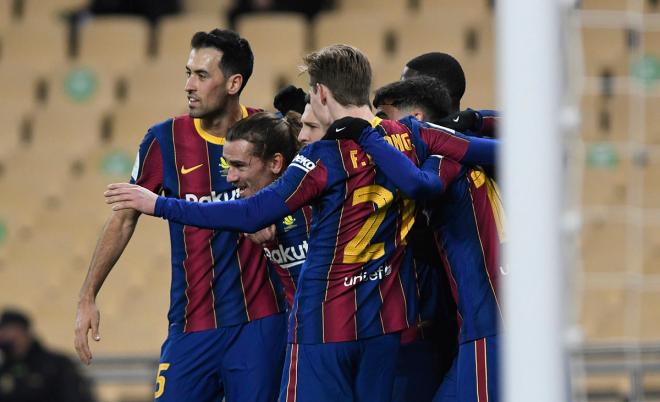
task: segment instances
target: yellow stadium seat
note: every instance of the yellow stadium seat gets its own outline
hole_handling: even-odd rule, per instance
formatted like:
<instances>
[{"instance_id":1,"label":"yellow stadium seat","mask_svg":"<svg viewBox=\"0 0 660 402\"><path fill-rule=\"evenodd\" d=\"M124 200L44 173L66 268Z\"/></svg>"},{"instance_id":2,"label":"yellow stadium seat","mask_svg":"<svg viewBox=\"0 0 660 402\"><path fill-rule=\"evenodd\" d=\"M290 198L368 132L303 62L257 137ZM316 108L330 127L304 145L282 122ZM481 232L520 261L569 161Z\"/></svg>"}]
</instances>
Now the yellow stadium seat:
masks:
<instances>
[{"instance_id":1,"label":"yellow stadium seat","mask_svg":"<svg viewBox=\"0 0 660 402\"><path fill-rule=\"evenodd\" d=\"M47 107L70 107L74 110L79 109L81 112L88 109L107 110L116 102L116 84L111 74L104 70L94 66L75 63L71 63L54 68L52 72L47 75Z\"/></svg>"},{"instance_id":2,"label":"yellow stadium seat","mask_svg":"<svg viewBox=\"0 0 660 402\"><path fill-rule=\"evenodd\" d=\"M657 312L660 307L660 292L653 289L646 289L641 292L641 298L640 309L641 307L640 322L639 337L642 342L657 342L660 338L660 323L657 319Z\"/></svg>"},{"instance_id":3,"label":"yellow stadium seat","mask_svg":"<svg viewBox=\"0 0 660 402\"><path fill-rule=\"evenodd\" d=\"M660 31L656 30L648 30L642 32L643 53L648 56L651 56L655 58L656 62L660 61Z\"/></svg>"},{"instance_id":4,"label":"yellow stadium seat","mask_svg":"<svg viewBox=\"0 0 660 402\"><path fill-rule=\"evenodd\" d=\"M493 60L493 47L494 25L491 17L465 14L456 11L430 14L423 13L409 23L399 28L399 34L398 52L399 57L410 59L424 53L431 52L442 52L450 54L460 61L465 69L469 63L486 63ZM479 59L482 55L487 58L483 60Z\"/></svg>"},{"instance_id":5,"label":"yellow stadium seat","mask_svg":"<svg viewBox=\"0 0 660 402\"><path fill-rule=\"evenodd\" d=\"M627 76L629 73L629 61L628 33L625 29L619 28L607 28L582 26L582 38L585 73L588 76L601 76L607 72L615 77L620 76Z\"/></svg>"},{"instance_id":6,"label":"yellow stadium seat","mask_svg":"<svg viewBox=\"0 0 660 402\"><path fill-rule=\"evenodd\" d=\"M64 63L67 58L67 27L63 21L46 19L34 21L29 23L13 24L6 28L2 36L2 57L0 65L7 66L27 66L31 70L35 70L39 72L49 72L55 66Z\"/></svg>"},{"instance_id":7,"label":"yellow stadium seat","mask_svg":"<svg viewBox=\"0 0 660 402\"><path fill-rule=\"evenodd\" d=\"M388 31L391 36L395 30L378 18L365 18L364 14L356 13L352 13L332 12L319 14L314 25L315 49L319 49L326 46L336 44L347 44L356 47L366 54L372 64L376 65L385 61L391 56L388 52L387 45Z\"/></svg>"},{"instance_id":8,"label":"yellow stadium seat","mask_svg":"<svg viewBox=\"0 0 660 402\"><path fill-rule=\"evenodd\" d=\"M660 144L660 114L656 112L660 109L660 92L657 91L644 98L645 104L645 109L644 113L645 121L645 143L656 145Z\"/></svg>"},{"instance_id":9,"label":"yellow stadium seat","mask_svg":"<svg viewBox=\"0 0 660 402\"><path fill-rule=\"evenodd\" d=\"M489 16L488 0L465 0L461 1L447 0L419 0L420 6L420 11L425 14L435 15L439 18L441 18L443 12L460 13L464 15L479 16Z\"/></svg>"},{"instance_id":10,"label":"yellow stadium seat","mask_svg":"<svg viewBox=\"0 0 660 402\"><path fill-rule=\"evenodd\" d=\"M23 19L30 20L30 19L51 18L63 18L68 13L83 9L88 5L89 1L85 0L51 0L47 1L37 0L23 0Z\"/></svg>"},{"instance_id":11,"label":"yellow stadium seat","mask_svg":"<svg viewBox=\"0 0 660 402\"><path fill-rule=\"evenodd\" d=\"M588 141L627 141L630 135L630 130L629 111L633 106L630 95L620 95L618 94L613 96L593 95L583 95L581 104L582 120L581 132L584 139Z\"/></svg>"},{"instance_id":12,"label":"yellow stadium seat","mask_svg":"<svg viewBox=\"0 0 660 402\"><path fill-rule=\"evenodd\" d=\"M4 31L9 24L14 22L13 10L14 0L0 0L0 32Z\"/></svg>"},{"instance_id":13,"label":"yellow stadium seat","mask_svg":"<svg viewBox=\"0 0 660 402\"><path fill-rule=\"evenodd\" d=\"M150 127L169 118L175 117L176 114L159 109L147 108L142 108L143 104L128 102L113 110L110 137L106 147L123 151L135 156L141 142Z\"/></svg>"},{"instance_id":14,"label":"yellow stadium seat","mask_svg":"<svg viewBox=\"0 0 660 402\"><path fill-rule=\"evenodd\" d=\"M177 64L174 66L162 61L157 63L151 63L141 68L134 71L130 76L128 82L126 102L136 106L140 109L160 110L166 116L171 115L171 116L180 114L186 110L186 104L187 100L185 90L185 64Z\"/></svg>"},{"instance_id":15,"label":"yellow stadium seat","mask_svg":"<svg viewBox=\"0 0 660 402\"><path fill-rule=\"evenodd\" d=\"M230 8L232 4L232 0L182 0L183 8L186 13L196 14L200 13L204 13L208 15L224 15L229 8Z\"/></svg>"},{"instance_id":16,"label":"yellow stadium seat","mask_svg":"<svg viewBox=\"0 0 660 402\"><path fill-rule=\"evenodd\" d=\"M623 219L616 219L609 216L607 217L592 217L586 220L581 232L581 247L584 271L591 272L623 273L627 271L629 266L627 256L627 243L629 227Z\"/></svg>"},{"instance_id":17,"label":"yellow stadium seat","mask_svg":"<svg viewBox=\"0 0 660 402\"><path fill-rule=\"evenodd\" d=\"M75 113L79 110L69 107L53 106L38 112L35 116L32 129L32 142L30 146L30 152L43 156L47 156L50 161L63 161L71 157L81 157L89 150L99 145L101 141L101 110L86 109L84 113Z\"/></svg>"},{"instance_id":18,"label":"yellow stadium seat","mask_svg":"<svg viewBox=\"0 0 660 402\"><path fill-rule=\"evenodd\" d=\"M643 206L646 208L651 208L656 209L660 207L660 154L654 152L649 153L641 169L644 186L643 201Z\"/></svg>"},{"instance_id":19,"label":"yellow stadium seat","mask_svg":"<svg viewBox=\"0 0 660 402\"><path fill-rule=\"evenodd\" d=\"M362 0L358 1L350 0L341 0L338 8L342 12L361 13L362 15L367 14L383 12L394 14L402 14L409 11L408 2L407 0Z\"/></svg>"},{"instance_id":20,"label":"yellow stadium seat","mask_svg":"<svg viewBox=\"0 0 660 402\"><path fill-rule=\"evenodd\" d=\"M78 60L83 64L98 67L120 76L124 75L132 70L145 64L147 60L149 37L149 26L144 18L128 16L107 16L93 18L81 27L80 35Z\"/></svg>"},{"instance_id":21,"label":"yellow stadium seat","mask_svg":"<svg viewBox=\"0 0 660 402\"><path fill-rule=\"evenodd\" d=\"M655 225L650 223L644 226L643 243L643 252L644 274L656 274L660 273L660 264L657 263L660 261L660 225Z\"/></svg>"},{"instance_id":22,"label":"yellow stadium seat","mask_svg":"<svg viewBox=\"0 0 660 402\"><path fill-rule=\"evenodd\" d=\"M610 143L587 143L585 146L586 158L584 170L582 193L582 204L587 207L592 206L622 206L627 204L629 189L629 177L632 172L631 159L624 147L614 145Z\"/></svg>"},{"instance_id":23,"label":"yellow stadium seat","mask_svg":"<svg viewBox=\"0 0 660 402\"><path fill-rule=\"evenodd\" d=\"M630 301L630 293L624 288L614 288L610 289L586 289L582 291L580 296L581 300L580 319L584 333L586 342L608 342L617 341L634 338L634 333L631 337L631 332L637 332L627 327L626 315L632 313L629 311Z\"/></svg>"},{"instance_id":24,"label":"yellow stadium seat","mask_svg":"<svg viewBox=\"0 0 660 402\"><path fill-rule=\"evenodd\" d=\"M193 14L183 14L165 17L159 22L157 39L158 41L158 59L163 62L175 63L181 65L180 70L183 71L190 51L190 42L194 33L201 31L207 32L216 28L222 28L227 26L226 21L219 14L205 13L200 13Z\"/></svg>"},{"instance_id":25,"label":"yellow stadium seat","mask_svg":"<svg viewBox=\"0 0 660 402\"><path fill-rule=\"evenodd\" d=\"M307 52L306 40L309 36L307 21L302 15L293 13L281 13L265 14L261 13L242 16L237 23L237 29L241 36L249 40L255 59L255 65L267 62L271 69L275 69L276 74L282 75L292 80L298 73L297 67L302 63L302 58ZM277 42L273 43L274 34L277 38Z\"/></svg>"},{"instance_id":26,"label":"yellow stadium seat","mask_svg":"<svg viewBox=\"0 0 660 402\"><path fill-rule=\"evenodd\" d=\"M581 0L581 8L585 10L600 10L619 11L623 11L627 9L628 1L626 0Z\"/></svg>"}]
</instances>

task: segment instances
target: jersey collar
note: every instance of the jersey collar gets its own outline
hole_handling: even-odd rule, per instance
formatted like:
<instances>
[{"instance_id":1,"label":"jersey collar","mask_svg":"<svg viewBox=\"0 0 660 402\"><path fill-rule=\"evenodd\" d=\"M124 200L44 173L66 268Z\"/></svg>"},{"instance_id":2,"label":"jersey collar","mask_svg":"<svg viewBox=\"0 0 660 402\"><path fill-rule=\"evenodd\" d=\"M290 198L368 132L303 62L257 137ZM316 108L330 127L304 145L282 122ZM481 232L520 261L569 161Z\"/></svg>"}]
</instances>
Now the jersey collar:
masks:
<instances>
[{"instance_id":1,"label":"jersey collar","mask_svg":"<svg viewBox=\"0 0 660 402\"><path fill-rule=\"evenodd\" d=\"M195 128L197 132L205 141L218 145L225 145L225 137L220 137L213 135L202 128L201 123L201 119L195 118L193 120ZM248 117L248 113L247 109L244 105L240 104L241 112L241 119Z\"/></svg>"}]
</instances>

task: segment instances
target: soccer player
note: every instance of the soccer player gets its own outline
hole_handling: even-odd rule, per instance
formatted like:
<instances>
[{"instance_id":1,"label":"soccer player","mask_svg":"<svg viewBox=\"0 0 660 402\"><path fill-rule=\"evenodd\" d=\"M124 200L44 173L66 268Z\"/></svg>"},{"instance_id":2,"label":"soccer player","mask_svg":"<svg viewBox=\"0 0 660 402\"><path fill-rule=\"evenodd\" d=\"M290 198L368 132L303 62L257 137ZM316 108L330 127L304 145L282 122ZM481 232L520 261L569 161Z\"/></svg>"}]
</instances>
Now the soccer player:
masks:
<instances>
[{"instance_id":1,"label":"soccer player","mask_svg":"<svg viewBox=\"0 0 660 402\"><path fill-rule=\"evenodd\" d=\"M141 187L128 184L112 184L106 194L106 199L116 211L128 208L197 226L254 231L282 218L304 205L312 203L313 215L308 254L299 279L289 323L289 342L280 395L280 401L317 401L356 400L387 401L391 399L393 372L400 340L399 331L416 323L414 279L411 275L411 258L404 241L414 219L414 203L400 195L372 164L366 154L352 141L319 141L302 149L281 178L252 197L242 200L207 205L160 197ZM398 123L374 118L368 103L371 70L367 58L356 49L346 45L334 45L308 55L304 59L310 76L312 109L323 128L344 115L367 119L410 159L417 160L417 151L424 153L430 150L448 154L458 160L470 160L485 153L481 146L489 143L468 140L442 130L428 129L412 140L409 129ZM347 129L341 119L328 128L326 132L340 132ZM428 186L407 187L412 192L435 191Z\"/></svg>"},{"instance_id":2,"label":"soccer player","mask_svg":"<svg viewBox=\"0 0 660 402\"><path fill-rule=\"evenodd\" d=\"M491 137L496 137L498 115L496 111L490 110L476 110L470 109L460 110L460 103L466 88L466 80L464 72L459 62L449 54L437 52L421 54L407 62L402 71L401 80L419 76L427 76L435 78L448 88L451 99L451 114L436 123L456 130L468 135Z\"/></svg>"},{"instance_id":3,"label":"soccer player","mask_svg":"<svg viewBox=\"0 0 660 402\"><path fill-rule=\"evenodd\" d=\"M286 319L283 300L277 293L261 247L235 232L207 230L170 222L172 252L172 278L168 336L162 348L154 397L159 401L219 401L271 401L276 399L286 342ZM236 198L240 192L227 181L226 165L221 158L227 130L238 121L257 111L240 105L239 97L252 72L253 56L248 42L232 31L216 29L209 32L198 32L191 39L191 50L186 67L187 78L185 89L188 101L188 115L166 120L150 128L140 146L131 181L170 198L187 200L196 203L224 202ZM88 365L92 357L87 336L90 329L95 340L99 340L99 313L95 299L105 279L127 244L135 228L139 214L134 210L114 211L101 233L88 273L81 290L77 313L75 344L80 359Z\"/></svg>"},{"instance_id":4,"label":"soccer player","mask_svg":"<svg viewBox=\"0 0 660 402\"><path fill-rule=\"evenodd\" d=\"M456 303L460 322L459 351L433 400L439 402L457 401L462 402L498 401L498 333L501 316L498 293L498 284L504 272L499 263L499 247L505 239L504 224L504 214L497 185L481 168L463 166L447 158L431 156L424 163L424 170L436 173L443 183L443 195L436 200L429 201L422 216L427 216L427 223L435 231L435 242L450 281L452 293ZM346 130L340 136L356 140L371 156L375 164L399 186L405 186L406 182L401 182L399 171L402 167L397 161L408 162L376 132L369 130L361 132ZM402 104L406 108L423 108L425 96L421 96L419 101L408 98ZM392 109L389 113L397 115L405 113L390 104ZM393 87L409 86L415 88L415 83L410 84L402 83ZM397 100L390 92L389 99Z\"/></svg>"}]
</instances>

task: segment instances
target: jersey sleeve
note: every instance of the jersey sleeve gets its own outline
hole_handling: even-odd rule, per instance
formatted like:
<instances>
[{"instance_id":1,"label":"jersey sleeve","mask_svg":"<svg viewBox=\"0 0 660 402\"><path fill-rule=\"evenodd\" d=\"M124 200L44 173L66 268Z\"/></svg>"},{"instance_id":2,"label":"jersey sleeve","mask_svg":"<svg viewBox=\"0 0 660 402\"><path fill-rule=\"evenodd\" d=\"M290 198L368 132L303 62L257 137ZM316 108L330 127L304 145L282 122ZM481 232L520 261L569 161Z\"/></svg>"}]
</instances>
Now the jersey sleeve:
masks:
<instances>
[{"instance_id":1,"label":"jersey sleeve","mask_svg":"<svg viewBox=\"0 0 660 402\"><path fill-rule=\"evenodd\" d=\"M150 128L139 147L136 159L131 174L130 183L137 184L150 190L156 193L160 193L163 185L163 165L162 156L160 150L160 144L155 133L155 128Z\"/></svg>"},{"instance_id":2,"label":"jersey sleeve","mask_svg":"<svg viewBox=\"0 0 660 402\"><path fill-rule=\"evenodd\" d=\"M188 202L184 200L162 197L158 197L153 215L182 224L206 228L250 232L254 232L272 224L306 204L320 194L325 186L325 169L318 164L313 162L301 153L295 157L293 161L286 170L283 176L251 197L227 202L205 203Z\"/></svg>"},{"instance_id":3,"label":"jersey sleeve","mask_svg":"<svg viewBox=\"0 0 660 402\"><path fill-rule=\"evenodd\" d=\"M430 155L424 162L422 165L421 170L428 174L438 176L443 185L443 189L445 189L453 183L460 174L462 167L462 165L448 158L438 155Z\"/></svg>"},{"instance_id":4,"label":"jersey sleeve","mask_svg":"<svg viewBox=\"0 0 660 402\"><path fill-rule=\"evenodd\" d=\"M412 117L407 117L400 121L416 133L427 146L430 153L442 155L458 162L469 165L483 165L490 166L495 164L497 149L499 142L498 140L487 139L474 137L469 137L450 129L428 123L418 121Z\"/></svg>"},{"instance_id":5,"label":"jersey sleeve","mask_svg":"<svg viewBox=\"0 0 660 402\"><path fill-rule=\"evenodd\" d=\"M421 170L404 154L396 149L383 139L381 135L376 129L368 128L360 137L359 144L372 159L382 173L410 198L420 199L433 198L441 193L444 189L444 185L440 177L437 173L430 170Z\"/></svg>"},{"instance_id":6,"label":"jersey sleeve","mask_svg":"<svg viewBox=\"0 0 660 402\"><path fill-rule=\"evenodd\" d=\"M481 136L486 136L490 137L497 138L497 133L499 122L500 117L498 112L494 110L478 110L478 112L481 117L481 127L476 133Z\"/></svg>"}]
</instances>

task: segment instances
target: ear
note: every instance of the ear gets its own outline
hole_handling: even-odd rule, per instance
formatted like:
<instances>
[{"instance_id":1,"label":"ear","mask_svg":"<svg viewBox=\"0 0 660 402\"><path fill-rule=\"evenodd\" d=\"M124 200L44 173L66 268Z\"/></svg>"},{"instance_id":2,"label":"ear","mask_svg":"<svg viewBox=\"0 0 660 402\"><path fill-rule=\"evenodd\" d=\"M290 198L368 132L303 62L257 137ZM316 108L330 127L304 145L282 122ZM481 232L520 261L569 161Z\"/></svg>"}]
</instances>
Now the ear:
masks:
<instances>
[{"instance_id":1,"label":"ear","mask_svg":"<svg viewBox=\"0 0 660 402\"><path fill-rule=\"evenodd\" d=\"M228 94L231 95L236 95L239 91L243 83L243 78L241 74L234 74L230 76L229 76L226 83L226 89Z\"/></svg>"},{"instance_id":2,"label":"ear","mask_svg":"<svg viewBox=\"0 0 660 402\"><path fill-rule=\"evenodd\" d=\"M275 153L275 154L271 159L269 163L269 168L272 173L276 176L280 176L286 167L285 165L284 167L284 156L280 153Z\"/></svg>"},{"instance_id":3,"label":"ear","mask_svg":"<svg viewBox=\"0 0 660 402\"><path fill-rule=\"evenodd\" d=\"M419 121L426 121L426 117L425 112L419 109L414 109L411 114Z\"/></svg>"},{"instance_id":4,"label":"ear","mask_svg":"<svg viewBox=\"0 0 660 402\"><path fill-rule=\"evenodd\" d=\"M327 103L330 92L328 88L325 85L317 83L316 85L317 85L320 103L325 106Z\"/></svg>"}]
</instances>

